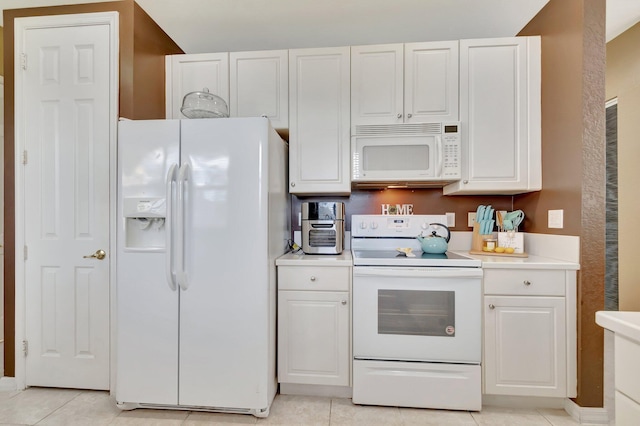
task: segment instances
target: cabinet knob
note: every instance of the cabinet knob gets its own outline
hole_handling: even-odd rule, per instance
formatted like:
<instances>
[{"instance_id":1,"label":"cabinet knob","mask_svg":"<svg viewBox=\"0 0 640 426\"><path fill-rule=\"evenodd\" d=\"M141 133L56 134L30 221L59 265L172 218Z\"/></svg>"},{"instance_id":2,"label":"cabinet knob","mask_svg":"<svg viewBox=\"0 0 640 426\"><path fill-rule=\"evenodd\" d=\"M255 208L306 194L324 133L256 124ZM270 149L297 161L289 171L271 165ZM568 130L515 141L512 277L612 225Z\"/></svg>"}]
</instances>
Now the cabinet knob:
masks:
<instances>
[{"instance_id":1,"label":"cabinet knob","mask_svg":"<svg viewBox=\"0 0 640 426\"><path fill-rule=\"evenodd\" d=\"M400 114L397 114L397 118L399 119L402 118L402 114L398 113Z\"/></svg>"},{"instance_id":2,"label":"cabinet knob","mask_svg":"<svg viewBox=\"0 0 640 426\"><path fill-rule=\"evenodd\" d=\"M527 280L523 281L523 284L526 286L530 286L531 284L531 282Z\"/></svg>"},{"instance_id":3,"label":"cabinet knob","mask_svg":"<svg viewBox=\"0 0 640 426\"><path fill-rule=\"evenodd\" d=\"M463 184L468 184L469 181L467 180L463 180Z\"/></svg>"},{"instance_id":4,"label":"cabinet knob","mask_svg":"<svg viewBox=\"0 0 640 426\"><path fill-rule=\"evenodd\" d=\"M290 186L291 184L291 187L295 187L295 182L291 182Z\"/></svg>"},{"instance_id":5,"label":"cabinet knob","mask_svg":"<svg viewBox=\"0 0 640 426\"><path fill-rule=\"evenodd\" d=\"M495 305L491 304L489 304L489 309L493 310L494 308L495 310Z\"/></svg>"},{"instance_id":6,"label":"cabinet knob","mask_svg":"<svg viewBox=\"0 0 640 426\"><path fill-rule=\"evenodd\" d=\"M412 116L412 114L410 113L406 115L408 116L406 117L411 118Z\"/></svg>"},{"instance_id":7,"label":"cabinet knob","mask_svg":"<svg viewBox=\"0 0 640 426\"><path fill-rule=\"evenodd\" d=\"M316 281L316 277L315 276L311 276L310 279L311 281L315 282Z\"/></svg>"},{"instance_id":8,"label":"cabinet knob","mask_svg":"<svg viewBox=\"0 0 640 426\"><path fill-rule=\"evenodd\" d=\"M347 304L347 300L342 300L341 303L342 305L346 305Z\"/></svg>"}]
</instances>

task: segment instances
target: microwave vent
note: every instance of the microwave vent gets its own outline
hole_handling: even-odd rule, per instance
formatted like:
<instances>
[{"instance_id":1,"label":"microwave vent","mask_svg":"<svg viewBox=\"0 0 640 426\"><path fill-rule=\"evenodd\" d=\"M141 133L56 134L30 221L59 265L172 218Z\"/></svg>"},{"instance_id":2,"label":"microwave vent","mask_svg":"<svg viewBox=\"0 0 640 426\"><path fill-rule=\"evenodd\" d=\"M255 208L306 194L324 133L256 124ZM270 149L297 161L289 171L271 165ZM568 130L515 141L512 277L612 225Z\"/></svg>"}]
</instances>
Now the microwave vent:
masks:
<instances>
[{"instance_id":1,"label":"microwave vent","mask_svg":"<svg viewBox=\"0 0 640 426\"><path fill-rule=\"evenodd\" d=\"M442 134L442 123L437 122L435 123L406 123L382 125L359 125L355 126L355 136L377 136L400 135L414 135L437 134Z\"/></svg>"}]
</instances>

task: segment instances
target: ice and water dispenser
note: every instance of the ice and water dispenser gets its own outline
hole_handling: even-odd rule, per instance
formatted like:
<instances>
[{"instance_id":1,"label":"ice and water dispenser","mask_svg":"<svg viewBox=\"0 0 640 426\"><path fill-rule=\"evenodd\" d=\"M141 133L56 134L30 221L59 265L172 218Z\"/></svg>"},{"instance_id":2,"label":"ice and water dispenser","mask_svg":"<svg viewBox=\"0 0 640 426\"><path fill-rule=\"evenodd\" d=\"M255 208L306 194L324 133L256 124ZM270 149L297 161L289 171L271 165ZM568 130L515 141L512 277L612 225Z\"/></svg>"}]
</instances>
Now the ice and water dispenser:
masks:
<instances>
[{"instance_id":1,"label":"ice and water dispenser","mask_svg":"<svg viewBox=\"0 0 640 426\"><path fill-rule=\"evenodd\" d=\"M127 197L123 199L123 211L125 222L125 248L130 249L163 249L166 243L165 238L166 198L141 198Z\"/></svg>"}]
</instances>

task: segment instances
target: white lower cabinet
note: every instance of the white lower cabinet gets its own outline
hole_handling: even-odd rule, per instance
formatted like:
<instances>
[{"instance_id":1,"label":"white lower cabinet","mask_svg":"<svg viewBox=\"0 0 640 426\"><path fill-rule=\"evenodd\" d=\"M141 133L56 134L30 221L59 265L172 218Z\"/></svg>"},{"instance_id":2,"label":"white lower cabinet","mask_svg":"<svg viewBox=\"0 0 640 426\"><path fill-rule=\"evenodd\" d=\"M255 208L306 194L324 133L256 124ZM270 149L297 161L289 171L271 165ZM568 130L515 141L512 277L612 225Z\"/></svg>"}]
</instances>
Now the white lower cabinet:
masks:
<instances>
[{"instance_id":1,"label":"white lower cabinet","mask_svg":"<svg viewBox=\"0 0 640 426\"><path fill-rule=\"evenodd\" d=\"M505 395L551 397L570 397L576 394L576 356L575 281L575 271L555 270L542 270L486 269L485 273L484 320L484 358L483 362L484 384L484 393L491 395Z\"/></svg>"},{"instance_id":2,"label":"white lower cabinet","mask_svg":"<svg viewBox=\"0 0 640 426\"><path fill-rule=\"evenodd\" d=\"M350 267L312 267L278 266L278 382L285 383L315 385L350 386Z\"/></svg>"}]
</instances>

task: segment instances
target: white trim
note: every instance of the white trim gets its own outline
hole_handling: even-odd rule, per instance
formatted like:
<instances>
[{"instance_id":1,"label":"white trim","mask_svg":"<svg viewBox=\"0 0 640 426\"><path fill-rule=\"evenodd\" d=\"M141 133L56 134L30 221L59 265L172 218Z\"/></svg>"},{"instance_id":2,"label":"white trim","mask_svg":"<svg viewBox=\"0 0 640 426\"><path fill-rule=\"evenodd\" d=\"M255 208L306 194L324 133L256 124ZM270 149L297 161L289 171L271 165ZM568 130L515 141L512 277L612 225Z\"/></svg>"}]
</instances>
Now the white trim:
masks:
<instances>
[{"instance_id":1,"label":"white trim","mask_svg":"<svg viewBox=\"0 0 640 426\"><path fill-rule=\"evenodd\" d=\"M609 425L609 418L607 410L605 408L597 407L582 407L578 405L570 399L566 399L564 409L574 420L581 424L597 425L601 424L605 425Z\"/></svg>"},{"instance_id":2,"label":"white trim","mask_svg":"<svg viewBox=\"0 0 640 426\"><path fill-rule=\"evenodd\" d=\"M605 104L605 108L609 108L610 107L618 104L618 99L616 96L615 98L608 100Z\"/></svg>"},{"instance_id":3,"label":"white trim","mask_svg":"<svg viewBox=\"0 0 640 426\"><path fill-rule=\"evenodd\" d=\"M22 104L24 83L20 66L20 55L24 48L26 30L34 29L98 25L108 25L110 42L110 106L109 110L110 118L110 242L109 250L110 257L110 304L113 311L115 304L115 277L116 253L115 236L116 224L115 205L117 186L116 180L117 166L117 125L119 104L119 13L115 11L106 12L66 15L27 17L14 19L15 103L15 151L14 155L15 169L15 340L15 379L16 389L23 390L26 385L26 363L22 353L22 342L25 338L25 305L24 260L22 254L25 241L24 200L23 192L24 182L21 154L24 149L24 133L26 125ZM114 337L115 333L115 316L111 313L110 324L111 382L109 388L114 389L115 371L114 365L115 359Z\"/></svg>"},{"instance_id":4,"label":"white trim","mask_svg":"<svg viewBox=\"0 0 640 426\"><path fill-rule=\"evenodd\" d=\"M311 385L307 384L287 383L280 383L280 388L279 393L283 395L292 395L313 396L337 398L352 398L352 388L348 386Z\"/></svg>"},{"instance_id":5,"label":"white trim","mask_svg":"<svg viewBox=\"0 0 640 426\"><path fill-rule=\"evenodd\" d=\"M516 408L520 409L524 408L539 409L543 408L556 409L564 409L566 398L558 397L539 397L529 396L507 395L494 395L482 394L482 404L483 408L488 406L510 408Z\"/></svg>"}]
</instances>

